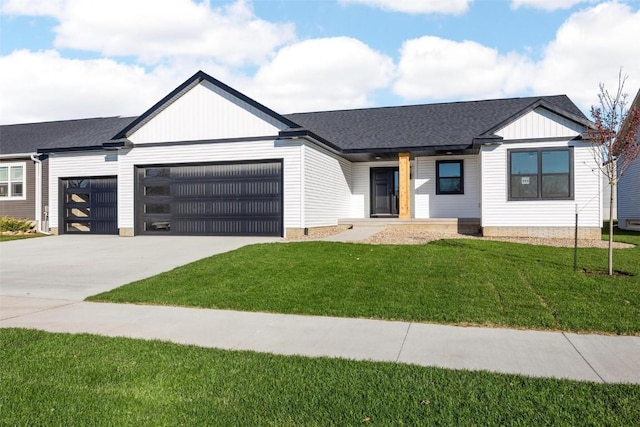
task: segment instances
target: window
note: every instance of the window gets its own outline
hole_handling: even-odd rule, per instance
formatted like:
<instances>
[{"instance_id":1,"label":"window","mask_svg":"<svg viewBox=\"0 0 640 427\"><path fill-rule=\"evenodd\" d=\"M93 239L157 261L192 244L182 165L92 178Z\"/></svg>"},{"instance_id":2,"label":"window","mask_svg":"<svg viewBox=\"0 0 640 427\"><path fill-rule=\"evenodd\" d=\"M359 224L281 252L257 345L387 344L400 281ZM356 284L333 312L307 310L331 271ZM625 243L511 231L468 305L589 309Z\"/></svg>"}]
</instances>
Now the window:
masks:
<instances>
[{"instance_id":1,"label":"window","mask_svg":"<svg viewBox=\"0 0 640 427\"><path fill-rule=\"evenodd\" d=\"M4 164L0 165L0 199L9 199L13 198L18 199L25 199L25 163L12 163L10 164Z\"/></svg>"},{"instance_id":2,"label":"window","mask_svg":"<svg viewBox=\"0 0 640 427\"><path fill-rule=\"evenodd\" d=\"M463 175L463 160L443 160L441 161L436 161L436 194L464 194Z\"/></svg>"},{"instance_id":3,"label":"window","mask_svg":"<svg viewBox=\"0 0 640 427\"><path fill-rule=\"evenodd\" d=\"M509 155L509 200L548 199L569 199L573 198L572 185L572 149L532 149L530 150L510 150Z\"/></svg>"}]
</instances>

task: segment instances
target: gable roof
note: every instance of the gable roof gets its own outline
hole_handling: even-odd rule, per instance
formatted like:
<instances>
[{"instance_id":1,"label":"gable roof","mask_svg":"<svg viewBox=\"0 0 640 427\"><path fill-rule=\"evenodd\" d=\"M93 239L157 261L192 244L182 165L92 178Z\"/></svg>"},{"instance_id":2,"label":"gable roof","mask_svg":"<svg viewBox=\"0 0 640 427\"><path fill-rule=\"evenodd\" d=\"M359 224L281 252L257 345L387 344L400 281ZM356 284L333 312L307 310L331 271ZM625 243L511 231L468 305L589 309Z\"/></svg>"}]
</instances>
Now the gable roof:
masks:
<instances>
[{"instance_id":1,"label":"gable roof","mask_svg":"<svg viewBox=\"0 0 640 427\"><path fill-rule=\"evenodd\" d=\"M129 136L191 89L202 82L206 81L239 100L258 110L286 126L291 127L299 127L297 125L281 115L209 75L200 70L145 112L114 136L113 140L125 139Z\"/></svg>"},{"instance_id":2,"label":"gable roof","mask_svg":"<svg viewBox=\"0 0 640 427\"><path fill-rule=\"evenodd\" d=\"M333 143L345 153L380 151L459 149L471 148L476 138L491 138L494 131L537 107L543 107L585 125L589 123L585 116L566 95L554 96L516 98L392 107L291 114L285 116L313 133Z\"/></svg>"},{"instance_id":3,"label":"gable roof","mask_svg":"<svg viewBox=\"0 0 640 427\"><path fill-rule=\"evenodd\" d=\"M624 121L621 127L620 134L624 136L630 129L632 117L630 113L634 108L639 112L636 114L640 114L640 89L639 89L633 101L630 106ZM637 138L640 138L640 130L637 134Z\"/></svg>"},{"instance_id":4,"label":"gable roof","mask_svg":"<svg viewBox=\"0 0 640 427\"><path fill-rule=\"evenodd\" d=\"M331 149L353 159L363 158L360 154L396 153L402 151L420 152L451 151L476 149L481 142L502 140L494 132L536 108L544 108L580 124L590 127L590 122L566 95L514 98L431 104L316 112L281 115L199 70L192 76L139 117L115 117L15 125L0 126L0 155L18 153L43 152L116 147L131 145L126 138L204 80L218 89L224 94L282 124L281 138L308 136L324 144Z\"/></svg>"},{"instance_id":5,"label":"gable roof","mask_svg":"<svg viewBox=\"0 0 640 427\"><path fill-rule=\"evenodd\" d=\"M0 126L0 155L43 152L52 151L61 151L80 148L85 149L96 148L102 148L104 143L108 142L117 132L133 121L134 117L108 117L106 118L95 118L22 124Z\"/></svg>"}]
</instances>

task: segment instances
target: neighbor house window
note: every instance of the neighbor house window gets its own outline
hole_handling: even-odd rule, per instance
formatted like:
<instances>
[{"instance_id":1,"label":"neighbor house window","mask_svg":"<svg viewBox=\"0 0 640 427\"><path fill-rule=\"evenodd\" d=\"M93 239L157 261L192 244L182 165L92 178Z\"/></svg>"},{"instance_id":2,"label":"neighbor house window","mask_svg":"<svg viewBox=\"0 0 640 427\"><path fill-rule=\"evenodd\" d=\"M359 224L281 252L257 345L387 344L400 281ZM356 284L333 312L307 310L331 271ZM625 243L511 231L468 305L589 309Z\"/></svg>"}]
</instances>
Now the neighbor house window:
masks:
<instances>
[{"instance_id":1,"label":"neighbor house window","mask_svg":"<svg viewBox=\"0 0 640 427\"><path fill-rule=\"evenodd\" d=\"M572 185L573 172L572 163L572 151L568 148L563 149L545 149L513 150L509 151L509 200L550 199L569 199L573 198Z\"/></svg>"},{"instance_id":2,"label":"neighbor house window","mask_svg":"<svg viewBox=\"0 0 640 427\"><path fill-rule=\"evenodd\" d=\"M443 160L441 161L436 161L436 194L464 194L463 171L463 160Z\"/></svg>"},{"instance_id":3,"label":"neighbor house window","mask_svg":"<svg viewBox=\"0 0 640 427\"><path fill-rule=\"evenodd\" d=\"M10 198L23 199L25 198L25 163L12 163L10 164L4 164L0 165L0 199L6 199Z\"/></svg>"}]
</instances>

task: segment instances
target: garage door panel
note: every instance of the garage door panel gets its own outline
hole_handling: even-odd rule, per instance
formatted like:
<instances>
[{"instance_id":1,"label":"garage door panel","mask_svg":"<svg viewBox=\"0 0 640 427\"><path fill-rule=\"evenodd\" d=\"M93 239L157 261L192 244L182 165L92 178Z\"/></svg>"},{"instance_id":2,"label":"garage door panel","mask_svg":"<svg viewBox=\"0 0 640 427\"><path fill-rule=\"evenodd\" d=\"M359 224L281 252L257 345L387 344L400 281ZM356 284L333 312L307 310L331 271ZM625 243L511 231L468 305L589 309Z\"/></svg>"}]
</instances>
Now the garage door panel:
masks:
<instances>
[{"instance_id":1,"label":"garage door panel","mask_svg":"<svg viewBox=\"0 0 640 427\"><path fill-rule=\"evenodd\" d=\"M138 186L137 204L138 232L154 234L215 235L282 235L282 161L264 162L223 164L185 165L174 166L168 165L139 167L137 172Z\"/></svg>"},{"instance_id":2,"label":"garage door panel","mask_svg":"<svg viewBox=\"0 0 640 427\"><path fill-rule=\"evenodd\" d=\"M82 178L70 178L60 180L63 191L63 208L62 212L64 227L63 232L68 233L113 234L118 234L117 221L117 177L84 177Z\"/></svg>"}]
</instances>

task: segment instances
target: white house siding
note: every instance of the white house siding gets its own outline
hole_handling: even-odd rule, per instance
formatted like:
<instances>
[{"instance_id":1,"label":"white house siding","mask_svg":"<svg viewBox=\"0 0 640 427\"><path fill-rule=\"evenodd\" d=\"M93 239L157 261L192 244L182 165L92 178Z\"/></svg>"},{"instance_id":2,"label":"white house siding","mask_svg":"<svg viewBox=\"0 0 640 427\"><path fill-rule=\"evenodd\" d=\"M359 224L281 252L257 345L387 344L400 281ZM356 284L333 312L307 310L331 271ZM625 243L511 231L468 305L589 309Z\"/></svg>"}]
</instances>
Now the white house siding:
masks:
<instances>
[{"instance_id":1,"label":"white house siding","mask_svg":"<svg viewBox=\"0 0 640 427\"><path fill-rule=\"evenodd\" d=\"M49 156L49 178L48 187L49 201L48 201L50 217L49 218L49 224L51 228L59 228L59 223L60 210L59 203L59 182L60 178L96 177L103 176L117 176L119 169L118 154L113 151L105 151L93 152L57 154ZM122 188L118 181L118 190Z\"/></svg>"},{"instance_id":2,"label":"white house siding","mask_svg":"<svg viewBox=\"0 0 640 427\"><path fill-rule=\"evenodd\" d=\"M478 156L474 155L462 156L420 157L416 159L415 173L415 218L480 218L480 177ZM463 160L464 182L464 194L450 195L436 195L436 164L437 160Z\"/></svg>"},{"instance_id":3,"label":"white house siding","mask_svg":"<svg viewBox=\"0 0 640 427\"><path fill-rule=\"evenodd\" d=\"M505 140L516 140L540 138L542 135L546 138L559 137L567 137L571 138L583 131L583 126L580 125L545 109L539 107L509 124L495 133L500 136Z\"/></svg>"},{"instance_id":4,"label":"white house siding","mask_svg":"<svg viewBox=\"0 0 640 427\"><path fill-rule=\"evenodd\" d=\"M601 227L601 204L599 188L601 177L587 143L567 140L565 141L526 143L521 142L505 143L499 146L484 146L481 151L482 186L481 207L482 227L574 227L576 204L579 211L579 227ZM574 190L574 200L508 201L508 149L562 147L573 146Z\"/></svg>"},{"instance_id":5,"label":"white house siding","mask_svg":"<svg viewBox=\"0 0 640 427\"><path fill-rule=\"evenodd\" d=\"M284 125L277 123L274 119L246 103L232 97L215 86L205 81L194 87L158 113L140 128L130 135L129 139L136 144L220 139L271 136L275 136Z\"/></svg>"},{"instance_id":6,"label":"white house siding","mask_svg":"<svg viewBox=\"0 0 640 427\"><path fill-rule=\"evenodd\" d=\"M625 229L629 229L640 230L640 158L637 158L621 177L618 184L618 223L620 228Z\"/></svg>"},{"instance_id":7,"label":"white house siding","mask_svg":"<svg viewBox=\"0 0 640 427\"><path fill-rule=\"evenodd\" d=\"M119 164L118 227L133 230L135 222L134 205L135 173L135 166L159 164L174 164L179 163L245 161L283 159L283 168L284 228L301 228L301 143L297 141L279 141L269 140L267 141L208 143L182 145L138 146L121 153Z\"/></svg>"},{"instance_id":8,"label":"white house siding","mask_svg":"<svg viewBox=\"0 0 640 427\"><path fill-rule=\"evenodd\" d=\"M310 143L303 146L304 168L304 222L303 227L315 227L336 225L339 218L345 218L350 216L351 202L351 186L352 166L350 162Z\"/></svg>"}]
</instances>

